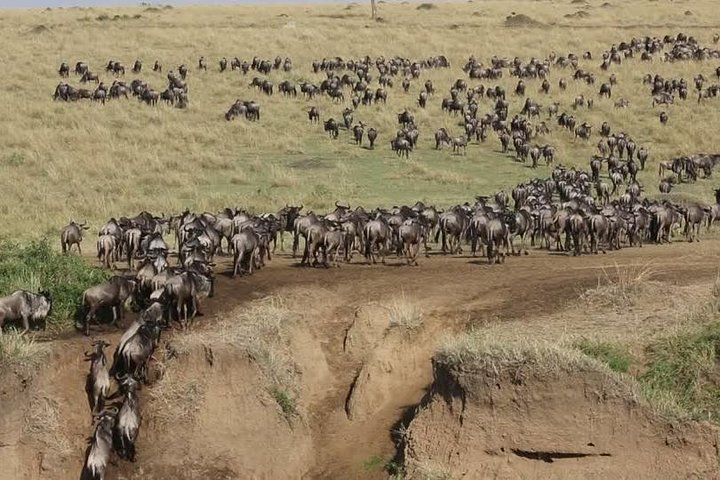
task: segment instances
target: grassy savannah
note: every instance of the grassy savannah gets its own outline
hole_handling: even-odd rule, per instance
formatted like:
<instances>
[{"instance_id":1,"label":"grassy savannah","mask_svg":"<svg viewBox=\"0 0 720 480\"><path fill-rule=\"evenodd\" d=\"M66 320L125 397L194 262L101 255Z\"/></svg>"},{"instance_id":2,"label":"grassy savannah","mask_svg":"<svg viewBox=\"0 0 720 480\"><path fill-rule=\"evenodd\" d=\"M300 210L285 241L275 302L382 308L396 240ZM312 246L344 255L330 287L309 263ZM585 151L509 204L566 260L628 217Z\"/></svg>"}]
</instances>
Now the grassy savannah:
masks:
<instances>
[{"instance_id":1,"label":"grassy savannah","mask_svg":"<svg viewBox=\"0 0 720 480\"><path fill-rule=\"evenodd\" d=\"M443 206L514 185L535 175L548 175L546 166L534 171L500 153L498 140L491 134L484 145L471 144L465 156L434 150L433 132L442 125L459 136L458 118L440 112L440 102L454 79L466 77L460 68L471 54L487 64L491 55L545 58L551 52L593 52L593 61L581 61L581 68L595 72L598 81L594 87L570 80L567 92L557 90L558 79L571 77L571 70L551 69L551 95L538 94L539 80L526 80L528 95L546 106L557 100L565 111L578 93L595 99L594 109L574 111L579 122L589 121L597 131L605 119L615 131L625 131L650 150L649 168L639 176L648 194L657 195L657 162L682 154L715 151L714 137L720 114L713 100L698 108L694 98L669 107L670 123L662 128L641 76L657 72L668 78L714 76L714 62L642 63L637 59L613 68L619 79L611 100L597 99L597 89L610 73L599 70L600 54L614 43L641 35L690 34L709 45L716 29L712 21L713 1L677 2L480 1L452 3L436 2L430 10L413 3L379 2L379 21L370 20L369 4L282 6L87 8L4 11L0 12L0 39L5 47L4 88L0 90L0 180L4 194L0 207L1 232L26 237L55 232L71 218L88 219L94 228L111 216L146 210L161 213L187 208L210 211L229 206L271 211L288 202L303 203L310 209L325 209L337 199L369 207L421 201ZM307 121L306 108L317 104L323 118L341 119L342 106L321 97L311 100L265 96L248 86L253 72L245 77L236 72L218 73L218 58L291 57L295 65L292 73L271 72L270 79L320 82L325 74L312 74L311 61L325 57L400 56L416 59L442 54L450 58L452 69L425 71L405 95L397 78L386 105L361 106L354 118L380 130L375 151L353 146L348 131L333 140ZM83 102L68 104L51 101L60 62L86 61L108 85L114 80L103 68L110 58L123 61L128 71L124 79L142 78L159 91L166 87L165 73L183 62L189 66L190 107L184 111L161 105L153 109L132 99L100 105ZM535 142L557 146L557 162L586 168L598 138L583 143L550 121L552 134ZM396 158L388 143L397 128L395 114L407 107L414 113L421 133L419 146L407 161ZM222 115L236 98L259 100L264 111L261 122L225 121ZM680 185L672 194L675 199L710 200L713 183L701 180L697 185ZM425 80L432 79L438 91L425 111L416 106L416 97ZM530 26L508 27L505 18L515 12L534 20ZM470 82L504 86L511 93L517 80L506 75L498 81ZM197 72L197 59L202 55L209 59L209 72ZM621 97L630 100L629 109L614 109L612 101ZM525 99L509 94L511 116ZM140 76L129 71L136 57L145 62ZM165 66L163 75L150 71L156 58ZM490 100L481 101L481 114L491 110ZM80 84L72 74L69 82Z\"/></svg>"}]
</instances>

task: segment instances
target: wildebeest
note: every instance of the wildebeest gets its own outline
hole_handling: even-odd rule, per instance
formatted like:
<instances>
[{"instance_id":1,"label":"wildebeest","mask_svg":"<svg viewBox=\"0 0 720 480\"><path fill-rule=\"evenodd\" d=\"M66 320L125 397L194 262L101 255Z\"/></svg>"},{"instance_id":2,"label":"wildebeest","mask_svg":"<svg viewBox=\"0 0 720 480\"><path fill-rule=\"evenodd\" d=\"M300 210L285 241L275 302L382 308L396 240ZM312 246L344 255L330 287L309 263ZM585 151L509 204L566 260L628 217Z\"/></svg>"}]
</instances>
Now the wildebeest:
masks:
<instances>
[{"instance_id":1,"label":"wildebeest","mask_svg":"<svg viewBox=\"0 0 720 480\"><path fill-rule=\"evenodd\" d=\"M114 438L117 451L120 457L135 463L136 450L135 447L140 425L139 400L137 395L138 381L131 376L127 375L120 378L120 387L123 394L122 405L117 414L114 429Z\"/></svg>"},{"instance_id":2,"label":"wildebeest","mask_svg":"<svg viewBox=\"0 0 720 480\"><path fill-rule=\"evenodd\" d=\"M365 257L368 263L376 264L376 249L383 265L385 262L385 258L390 248L391 232L386 222L379 218L370 221L366 224L363 230L363 240L365 248Z\"/></svg>"},{"instance_id":3,"label":"wildebeest","mask_svg":"<svg viewBox=\"0 0 720 480\"><path fill-rule=\"evenodd\" d=\"M211 274L207 275L194 271L186 271L178 275L171 277L165 285L165 293L170 306L173 307L177 314L177 318L183 328L187 328L188 322L198 315L201 315L200 310L200 297L213 297L214 280ZM189 315L188 311L188 305L192 309Z\"/></svg>"},{"instance_id":4,"label":"wildebeest","mask_svg":"<svg viewBox=\"0 0 720 480\"><path fill-rule=\"evenodd\" d=\"M0 298L0 331L7 322L22 321L23 329L21 334L25 334L30 328L30 321L37 322L41 321L44 322L51 311L53 303L50 293L46 291L42 291L37 294L24 290L16 290L8 296Z\"/></svg>"},{"instance_id":5,"label":"wildebeest","mask_svg":"<svg viewBox=\"0 0 720 480\"><path fill-rule=\"evenodd\" d=\"M378 133L376 129L372 127L371 126L368 130L367 135L368 140L370 144L370 149L374 149L374 145L376 138L377 140Z\"/></svg>"},{"instance_id":6,"label":"wildebeest","mask_svg":"<svg viewBox=\"0 0 720 480\"><path fill-rule=\"evenodd\" d=\"M362 142L364 134L364 126L362 122L360 122L360 123L354 126L353 129L353 136L355 144L360 145L362 145Z\"/></svg>"},{"instance_id":7,"label":"wildebeest","mask_svg":"<svg viewBox=\"0 0 720 480\"><path fill-rule=\"evenodd\" d=\"M83 470L83 479L94 480L104 480L107 466L110 460L113 444L113 426L115 422L115 412L106 411L95 418L95 428L92 436L90 440L90 446Z\"/></svg>"},{"instance_id":8,"label":"wildebeest","mask_svg":"<svg viewBox=\"0 0 720 480\"><path fill-rule=\"evenodd\" d=\"M87 313L84 318L84 329L85 335L89 335L89 329L90 321L96 318L97 311L102 308L111 308L113 315L113 324L118 327L118 320L122 320L125 302L130 298L131 302L136 289L136 281L122 276L113 276L107 282L86 289L82 296L82 300L81 305L85 308Z\"/></svg>"},{"instance_id":9,"label":"wildebeest","mask_svg":"<svg viewBox=\"0 0 720 480\"><path fill-rule=\"evenodd\" d=\"M139 318L124 332L119 341L113 356L113 363L109 373L116 378L122 378L129 375L137 379L147 380L148 362L159 342L160 328L163 312L163 307L159 302L155 302L140 314Z\"/></svg>"},{"instance_id":10,"label":"wildebeest","mask_svg":"<svg viewBox=\"0 0 720 480\"><path fill-rule=\"evenodd\" d=\"M108 234L104 234L99 236L97 240L97 258L106 268L110 268L113 261L118 260L115 258L116 250L116 237Z\"/></svg>"},{"instance_id":11,"label":"wildebeest","mask_svg":"<svg viewBox=\"0 0 720 480\"><path fill-rule=\"evenodd\" d=\"M108 371L107 360L104 350L110 344L103 340L98 340L93 342L93 349L92 353L88 352L85 353L85 360L91 362L90 371L87 377L86 386L86 392L88 396L93 414L99 413L104 407L105 398L107 400L110 387L110 379Z\"/></svg>"},{"instance_id":12,"label":"wildebeest","mask_svg":"<svg viewBox=\"0 0 720 480\"><path fill-rule=\"evenodd\" d=\"M324 130L334 139L338 138L339 134L339 126L336 121L332 117L324 122Z\"/></svg>"},{"instance_id":13,"label":"wildebeest","mask_svg":"<svg viewBox=\"0 0 720 480\"><path fill-rule=\"evenodd\" d=\"M60 65L58 72L58 74L62 77L67 77L69 76L70 68L68 64L64 62Z\"/></svg>"},{"instance_id":14,"label":"wildebeest","mask_svg":"<svg viewBox=\"0 0 720 480\"><path fill-rule=\"evenodd\" d=\"M83 238L83 230L89 229L87 222L77 223L72 219L70 223L62 229L61 236L61 244L62 252L66 253L70 252L73 245L77 245L78 253L82 254L80 244Z\"/></svg>"}]
</instances>

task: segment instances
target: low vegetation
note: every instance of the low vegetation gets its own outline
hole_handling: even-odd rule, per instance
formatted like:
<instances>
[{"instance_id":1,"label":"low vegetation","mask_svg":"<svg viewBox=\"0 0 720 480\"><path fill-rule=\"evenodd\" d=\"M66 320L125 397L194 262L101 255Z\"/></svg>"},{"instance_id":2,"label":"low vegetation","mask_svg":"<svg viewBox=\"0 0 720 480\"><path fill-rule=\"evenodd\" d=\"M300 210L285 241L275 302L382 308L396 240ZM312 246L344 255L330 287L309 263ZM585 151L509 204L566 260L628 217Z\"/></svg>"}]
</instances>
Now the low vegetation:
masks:
<instances>
[{"instance_id":1,"label":"low vegetation","mask_svg":"<svg viewBox=\"0 0 720 480\"><path fill-rule=\"evenodd\" d=\"M416 302L410 300L404 295L392 299L386 306L388 312L389 322L389 327L394 328L398 327L407 330L415 330L421 327L424 321L423 312Z\"/></svg>"},{"instance_id":2,"label":"low vegetation","mask_svg":"<svg viewBox=\"0 0 720 480\"><path fill-rule=\"evenodd\" d=\"M575 344L576 348L583 353L604 363L613 371L621 373L628 373L633 361L632 353L623 345L616 343L601 341L595 341L586 339L582 339Z\"/></svg>"},{"instance_id":3,"label":"low vegetation","mask_svg":"<svg viewBox=\"0 0 720 480\"><path fill-rule=\"evenodd\" d=\"M32 376L45 359L48 353L48 349L46 345L35 342L30 336L20 336L19 332L11 332L5 333L0 332L0 372L6 371L15 373L24 378Z\"/></svg>"},{"instance_id":4,"label":"low vegetation","mask_svg":"<svg viewBox=\"0 0 720 480\"><path fill-rule=\"evenodd\" d=\"M53 300L52 312L47 321L48 330L57 331L72 328L75 316L83 291L90 286L100 283L108 277L108 273L100 269L89 266L86 260L76 255L63 255L52 248L48 240L35 241L22 245L6 240L0 240L0 295L7 295L18 289L24 289L32 291L49 290Z\"/></svg>"},{"instance_id":5,"label":"low vegetation","mask_svg":"<svg viewBox=\"0 0 720 480\"><path fill-rule=\"evenodd\" d=\"M651 281L657 272L656 268L651 262L642 264L621 265L615 264L614 268L604 269L599 277L597 286L581 293L581 299L596 306L625 307L633 305L640 293L648 291L658 284Z\"/></svg>"},{"instance_id":6,"label":"low vegetation","mask_svg":"<svg viewBox=\"0 0 720 480\"><path fill-rule=\"evenodd\" d=\"M639 377L646 395L651 399L675 404L691 418L698 419L706 419L720 423L720 369L716 361L720 356L720 322L716 321L695 332L682 333L661 339L650 344L646 350L648 362L646 369Z\"/></svg>"}]
</instances>

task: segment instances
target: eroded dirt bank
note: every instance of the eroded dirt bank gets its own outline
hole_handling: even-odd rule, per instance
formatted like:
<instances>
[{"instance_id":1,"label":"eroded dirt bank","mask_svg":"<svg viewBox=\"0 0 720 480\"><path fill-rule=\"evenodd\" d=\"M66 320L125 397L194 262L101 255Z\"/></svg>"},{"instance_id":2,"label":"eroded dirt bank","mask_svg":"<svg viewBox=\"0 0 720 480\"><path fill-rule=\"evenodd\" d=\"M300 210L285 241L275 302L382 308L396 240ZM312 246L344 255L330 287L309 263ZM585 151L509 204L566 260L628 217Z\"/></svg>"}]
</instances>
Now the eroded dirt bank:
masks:
<instances>
[{"instance_id":1,"label":"eroded dirt bank","mask_svg":"<svg viewBox=\"0 0 720 480\"><path fill-rule=\"evenodd\" d=\"M595 285L605 268L653 262L656 280L673 285L690 285L713 278L717 271L720 241L709 240L696 245L681 244L625 250L606 255L575 258L534 252L528 257L508 259L505 265L488 267L482 259L434 257L422 261L420 267L348 265L338 269L299 269L287 257L277 257L267 268L248 278L234 279L219 275L216 297L207 301L204 314L188 332L170 332L162 338L171 345L178 336L202 335L239 308L271 295L284 299L286 307L297 314L289 327L284 343L293 360L297 376L296 415L288 417L268 389L266 376L255 358L229 345L209 345L211 361L203 344L176 358L163 359L162 372L183 387L164 403L151 395L155 385L146 386L141 393L143 418L136 465L120 461L111 467L109 478L297 478L383 478L385 473L364 466L373 457L391 458L396 451L391 432L402 418L422 400L433 382L432 355L445 336L468 328L507 324L516 330L529 329L574 301L582 289ZM90 341L77 335L52 342L46 366L27 379L12 372L1 372L0 455L6 463L0 478L78 478L92 421L83 389L88 365L82 359ZM612 428L650 424L633 439L652 449L654 438L675 438L662 427L629 410L626 418ZM577 401L577 429L588 421L592 395L571 391L569 383L560 385L568 397L554 402ZM459 428L454 400L443 405L438 401L430 411L451 430ZM393 324L392 307L414 305L422 318L415 326ZM528 405L545 402L554 389L541 389L518 396ZM423 447L423 455L444 454L458 449L443 436L441 444ZM502 451L497 457L541 467L540 462ZM478 419L478 431L455 430L466 443L484 434ZM116 344L121 332L98 330L93 334ZM46 412L51 428L39 433L36 412ZM607 457L585 457L562 462L603 462ZM168 412L175 412L179 404L188 406L176 420L168 419ZM619 405L606 405L597 420L610 419L610 409ZM604 437L609 446L614 437L598 433L597 446ZM518 449L546 448L538 441ZM509 424L505 427L528 431L524 424ZM553 447L558 451L566 446L556 442ZM507 396L508 410L515 397ZM580 329L582 318L574 319Z\"/></svg>"}]
</instances>

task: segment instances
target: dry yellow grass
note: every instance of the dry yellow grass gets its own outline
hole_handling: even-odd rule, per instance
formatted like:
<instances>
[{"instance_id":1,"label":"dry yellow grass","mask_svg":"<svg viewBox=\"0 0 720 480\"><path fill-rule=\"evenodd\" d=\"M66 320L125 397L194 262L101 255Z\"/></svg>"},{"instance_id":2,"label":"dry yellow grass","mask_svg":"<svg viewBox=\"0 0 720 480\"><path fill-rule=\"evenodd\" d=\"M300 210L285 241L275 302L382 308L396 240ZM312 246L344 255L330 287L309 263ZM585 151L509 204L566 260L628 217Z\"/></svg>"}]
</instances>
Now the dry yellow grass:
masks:
<instances>
[{"instance_id":1,"label":"dry yellow grass","mask_svg":"<svg viewBox=\"0 0 720 480\"><path fill-rule=\"evenodd\" d=\"M160 213L186 208L214 210L227 206L269 210L289 202L304 202L309 208L322 209L338 199L371 206L422 200L440 205L462 201L546 172L545 167L534 173L497 152L499 143L492 135L484 145L469 145L467 158L433 150L432 132L443 125L456 135L462 132L455 119L440 112L440 99L456 78L466 77L459 68L472 53L487 64L490 55L545 58L552 50L559 53L592 51L595 59L580 66L597 74L598 83L591 87L571 81L567 93L558 93L557 80L572 73L553 68L550 78L553 89L547 99L536 92L540 83L528 80L528 94L545 105L558 100L567 111L574 96L581 93L596 99L593 111L579 110L575 116L596 126L607 119L615 131L625 131L651 150L650 168L640 176L650 194L657 190L657 161L681 154L715 151L720 114L715 99L698 108L694 99L669 107L670 124L662 129L641 77L647 72L690 79L700 72L711 79L717 62L673 63L631 61L613 69L620 79L612 97L630 99L628 110L614 110L611 101L597 99L597 88L608 76L598 69L600 53L614 43L639 35L692 34L706 45L720 28L715 20L713 0L625 2L593 0L580 5L568 1L477 1L436 4L436 8L417 10L417 3L379 2L379 23L369 20L369 5L338 5L153 8L81 8L0 12L0 40L4 46L3 87L0 91L0 186L3 192L0 233L28 236L56 232L70 217L89 219L94 227L108 217L147 209ZM218 73L218 58L291 56L295 69L289 74L273 72L270 78L320 81L324 76L312 73L310 61L324 57L401 56L415 59L445 54L453 64L451 69L425 72L405 96L397 79L386 106L361 107L355 118L379 129L380 137L374 152L353 146L346 131L335 142L307 122L306 109L312 103L320 107L322 118L339 118L343 107L321 97L313 101L264 96L247 86L250 79L234 72ZM145 61L142 77L158 90L165 89L166 78L149 70L155 59L162 61L166 72L184 62L189 66L190 106L187 110L140 105L136 100L110 102L106 105L54 103L51 99L60 62L86 61L109 84L113 79L103 69L109 58L121 60L128 70L126 81L137 77L129 71L136 57ZM399 161L387 146L396 129L394 114L406 107L413 109L421 131L420 144L409 162ZM556 145L558 162L585 167L596 142L574 141L569 133L559 131L553 121L551 136L540 141ZM222 115L236 98L260 100L264 112L261 122L225 121ZM710 200L711 182L702 181L698 186L679 186L676 197ZM422 81L432 79L438 91L425 112L414 106ZM507 27L504 20L512 11L526 15L538 23L528 27ZM200 74L195 67L201 54L209 59L210 72ZM505 75L498 83L511 91L517 80ZM518 111L523 100L510 95L511 113ZM490 104L483 100L480 112L489 111Z\"/></svg>"}]
</instances>

